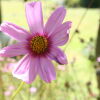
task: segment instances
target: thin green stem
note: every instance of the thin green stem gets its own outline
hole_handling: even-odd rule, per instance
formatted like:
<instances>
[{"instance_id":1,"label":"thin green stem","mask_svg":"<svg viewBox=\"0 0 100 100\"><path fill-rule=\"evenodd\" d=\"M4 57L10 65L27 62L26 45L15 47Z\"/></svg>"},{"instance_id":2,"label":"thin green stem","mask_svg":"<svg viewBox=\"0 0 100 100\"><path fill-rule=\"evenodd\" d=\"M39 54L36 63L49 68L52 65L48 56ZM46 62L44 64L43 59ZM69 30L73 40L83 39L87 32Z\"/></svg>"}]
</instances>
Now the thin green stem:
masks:
<instances>
[{"instance_id":1,"label":"thin green stem","mask_svg":"<svg viewBox=\"0 0 100 100\"><path fill-rule=\"evenodd\" d=\"M1 97L0 95L0 100L3 99L1 100L5 100L4 93L4 83L2 77L2 73L0 69L0 93Z\"/></svg>"},{"instance_id":2,"label":"thin green stem","mask_svg":"<svg viewBox=\"0 0 100 100\"><path fill-rule=\"evenodd\" d=\"M30 100L31 96L31 94L28 90L29 94L28 92L28 100ZM28 88L30 89L32 85L30 84Z\"/></svg>"},{"instance_id":3,"label":"thin green stem","mask_svg":"<svg viewBox=\"0 0 100 100\"><path fill-rule=\"evenodd\" d=\"M19 86L15 92L13 94L11 98L11 100L15 100L14 99L18 93L19 93L22 88L22 87L24 84L24 82L21 82Z\"/></svg>"}]
</instances>

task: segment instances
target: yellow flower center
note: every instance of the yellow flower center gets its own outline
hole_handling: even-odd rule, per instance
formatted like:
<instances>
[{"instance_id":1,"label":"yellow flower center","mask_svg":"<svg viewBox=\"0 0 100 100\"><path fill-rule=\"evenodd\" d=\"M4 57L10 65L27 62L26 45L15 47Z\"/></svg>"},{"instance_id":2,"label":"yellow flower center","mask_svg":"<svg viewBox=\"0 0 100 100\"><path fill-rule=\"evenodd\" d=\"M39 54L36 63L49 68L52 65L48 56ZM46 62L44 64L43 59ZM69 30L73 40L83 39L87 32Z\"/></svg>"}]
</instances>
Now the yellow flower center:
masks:
<instances>
[{"instance_id":1,"label":"yellow flower center","mask_svg":"<svg viewBox=\"0 0 100 100\"><path fill-rule=\"evenodd\" d=\"M42 36L36 36L32 38L30 42L30 46L33 52L35 52L37 54L43 54L47 49L48 45L48 41L46 37Z\"/></svg>"}]
</instances>

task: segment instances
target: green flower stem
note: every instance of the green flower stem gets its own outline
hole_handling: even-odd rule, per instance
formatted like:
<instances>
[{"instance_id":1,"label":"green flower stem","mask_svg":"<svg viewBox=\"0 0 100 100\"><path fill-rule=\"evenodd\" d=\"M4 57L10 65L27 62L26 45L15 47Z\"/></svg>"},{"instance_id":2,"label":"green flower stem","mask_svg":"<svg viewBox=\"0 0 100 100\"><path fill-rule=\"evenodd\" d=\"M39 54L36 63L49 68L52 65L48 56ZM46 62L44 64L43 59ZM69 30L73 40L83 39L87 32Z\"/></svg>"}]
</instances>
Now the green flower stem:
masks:
<instances>
[{"instance_id":1,"label":"green flower stem","mask_svg":"<svg viewBox=\"0 0 100 100\"><path fill-rule=\"evenodd\" d=\"M21 82L19 86L15 92L13 94L11 98L11 100L14 100L15 96L19 93L22 88L22 87L24 84L24 82Z\"/></svg>"},{"instance_id":2,"label":"green flower stem","mask_svg":"<svg viewBox=\"0 0 100 100\"><path fill-rule=\"evenodd\" d=\"M0 100L3 99L1 100L5 100L4 93L4 85L2 77L2 73L0 69Z\"/></svg>"}]
</instances>

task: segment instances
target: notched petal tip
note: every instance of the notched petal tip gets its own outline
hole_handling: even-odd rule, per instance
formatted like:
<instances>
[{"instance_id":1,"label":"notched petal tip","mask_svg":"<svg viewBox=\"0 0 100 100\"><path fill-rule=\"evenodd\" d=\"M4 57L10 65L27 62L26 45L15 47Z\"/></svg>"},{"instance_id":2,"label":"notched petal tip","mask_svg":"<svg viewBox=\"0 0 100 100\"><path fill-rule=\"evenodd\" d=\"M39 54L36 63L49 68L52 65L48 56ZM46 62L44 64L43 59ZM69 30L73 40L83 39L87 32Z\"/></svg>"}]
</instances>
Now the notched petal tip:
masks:
<instances>
[{"instance_id":1,"label":"notched petal tip","mask_svg":"<svg viewBox=\"0 0 100 100\"><path fill-rule=\"evenodd\" d=\"M70 29L72 26L72 22L70 21L66 21L68 22L63 23L63 26L65 24L67 29Z\"/></svg>"},{"instance_id":2,"label":"notched petal tip","mask_svg":"<svg viewBox=\"0 0 100 100\"><path fill-rule=\"evenodd\" d=\"M4 30L2 29L5 28L8 24L5 22L3 22L0 26L0 31Z\"/></svg>"},{"instance_id":3,"label":"notched petal tip","mask_svg":"<svg viewBox=\"0 0 100 100\"><path fill-rule=\"evenodd\" d=\"M67 57L57 57L56 61L61 65L69 64L68 63L67 59L64 59Z\"/></svg>"},{"instance_id":4,"label":"notched petal tip","mask_svg":"<svg viewBox=\"0 0 100 100\"><path fill-rule=\"evenodd\" d=\"M64 7L60 7L56 9L57 12L58 10L58 12L63 14L64 18L65 18L67 11Z\"/></svg>"},{"instance_id":5,"label":"notched petal tip","mask_svg":"<svg viewBox=\"0 0 100 100\"><path fill-rule=\"evenodd\" d=\"M57 9L57 10L66 12L66 10L63 6L58 8Z\"/></svg>"},{"instance_id":6,"label":"notched petal tip","mask_svg":"<svg viewBox=\"0 0 100 100\"><path fill-rule=\"evenodd\" d=\"M67 24L70 29L72 26L72 22L71 21L67 21Z\"/></svg>"},{"instance_id":7,"label":"notched petal tip","mask_svg":"<svg viewBox=\"0 0 100 100\"><path fill-rule=\"evenodd\" d=\"M41 33L43 33L43 26L44 28L43 21L42 8L41 2L29 2L28 4L27 2L25 6L26 10L26 16L29 27L32 34Z\"/></svg>"},{"instance_id":8,"label":"notched petal tip","mask_svg":"<svg viewBox=\"0 0 100 100\"><path fill-rule=\"evenodd\" d=\"M42 4L41 3L40 1L36 1L32 2L29 2L25 3L25 6L32 6L33 8L34 4L38 3Z\"/></svg>"},{"instance_id":9,"label":"notched petal tip","mask_svg":"<svg viewBox=\"0 0 100 100\"><path fill-rule=\"evenodd\" d=\"M25 6L33 6L35 5L33 4L37 2L27 2L26 4L25 2Z\"/></svg>"}]
</instances>

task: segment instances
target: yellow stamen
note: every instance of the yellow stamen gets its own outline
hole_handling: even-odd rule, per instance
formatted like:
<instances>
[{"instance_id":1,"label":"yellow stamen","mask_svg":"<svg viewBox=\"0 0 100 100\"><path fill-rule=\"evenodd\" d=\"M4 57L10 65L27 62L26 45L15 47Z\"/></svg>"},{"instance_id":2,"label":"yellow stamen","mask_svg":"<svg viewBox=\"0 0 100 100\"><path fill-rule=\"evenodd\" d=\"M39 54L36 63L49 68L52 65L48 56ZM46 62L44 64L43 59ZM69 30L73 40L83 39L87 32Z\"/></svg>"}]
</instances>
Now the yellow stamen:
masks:
<instances>
[{"instance_id":1,"label":"yellow stamen","mask_svg":"<svg viewBox=\"0 0 100 100\"><path fill-rule=\"evenodd\" d=\"M48 45L48 41L46 37L42 36L36 36L32 38L30 42L30 46L33 52L36 52L34 53L40 54L44 53L47 49Z\"/></svg>"}]
</instances>

